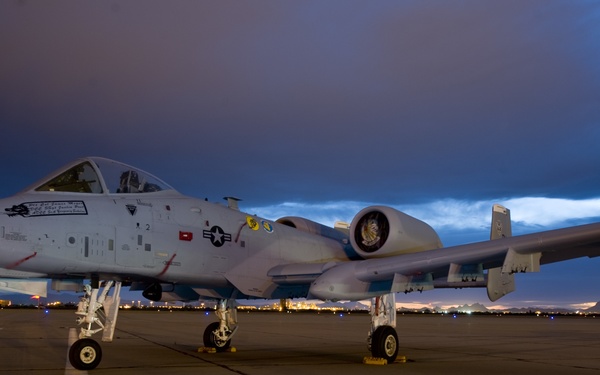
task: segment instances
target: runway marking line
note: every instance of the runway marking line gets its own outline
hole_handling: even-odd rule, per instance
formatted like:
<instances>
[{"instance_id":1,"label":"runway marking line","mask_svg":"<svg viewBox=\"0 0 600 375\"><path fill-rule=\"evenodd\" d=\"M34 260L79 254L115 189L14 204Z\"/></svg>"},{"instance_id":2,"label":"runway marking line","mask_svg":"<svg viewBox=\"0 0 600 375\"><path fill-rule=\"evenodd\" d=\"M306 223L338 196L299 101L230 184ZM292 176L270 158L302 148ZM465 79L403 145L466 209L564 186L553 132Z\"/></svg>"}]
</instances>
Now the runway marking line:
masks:
<instances>
[{"instance_id":1,"label":"runway marking line","mask_svg":"<svg viewBox=\"0 0 600 375\"><path fill-rule=\"evenodd\" d=\"M87 371L83 371L75 369L71 364L69 360L69 350L75 341L79 340L78 334L76 328L70 328L69 330L67 351L65 369L65 375L87 375L88 373Z\"/></svg>"}]
</instances>

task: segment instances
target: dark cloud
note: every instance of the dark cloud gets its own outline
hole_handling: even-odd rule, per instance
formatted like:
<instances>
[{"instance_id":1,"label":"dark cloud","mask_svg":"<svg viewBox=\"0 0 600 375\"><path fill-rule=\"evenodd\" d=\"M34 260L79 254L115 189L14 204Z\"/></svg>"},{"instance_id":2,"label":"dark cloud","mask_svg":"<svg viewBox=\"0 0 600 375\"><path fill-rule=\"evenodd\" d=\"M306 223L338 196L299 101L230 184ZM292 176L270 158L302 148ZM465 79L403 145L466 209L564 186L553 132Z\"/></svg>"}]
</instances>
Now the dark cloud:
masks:
<instances>
[{"instance_id":1,"label":"dark cloud","mask_svg":"<svg viewBox=\"0 0 600 375\"><path fill-rule=\"evenodd\" d=\"M281 202L301 202L291 206L294 213L329 222L339 219L349 220L363 202L392 203L436 225L449 244L487 238L489 221L473 213L483 205L488 215L491 199L532 196L579 198L598 197L600 148L600 5L593 1L540 0L468 1L350 1L254 2L122 1L100 2L0 1L0 158L2 164L0 196L10 195L76 157L95 155L121 160L154 173L186 194L218 200L225 195L240 196L248 208L284 215ZM594 260L568 262L566 269L543 273L572 292L595 276ZM586 212L583 218L590 221L596 206L585 200L570 210L548 199L547 210L527 221L528 227L557 212ZM540 210L509 201L515 217ZM538 295L542 280L524 287L525 295ZM593 292L576 300L594 301Z\"/></svg>"},{"instance_id":2,"label":"dark cloud","mask_svg":"<svg viewBox=\"0 0 600 375\"><path fill-rule=\"evenodd\" d=\"M184 193L217 199L224 194L238 195L255 204L287 200L314 201L338 199L401 202L447 198L479 198L534 195L577 197L597 196L599 148L600 92L600 9L595 3L562 1L450 2L320 2L200 3L176 2L48 3L34 2L2 2L0 14L0 46L4 54L0 67L0 125L4 131L0 154L5 162L2 192L6 195L73 158L86 155L100 155L137 165L165 179Z\"/></svg>"}]
</instances>

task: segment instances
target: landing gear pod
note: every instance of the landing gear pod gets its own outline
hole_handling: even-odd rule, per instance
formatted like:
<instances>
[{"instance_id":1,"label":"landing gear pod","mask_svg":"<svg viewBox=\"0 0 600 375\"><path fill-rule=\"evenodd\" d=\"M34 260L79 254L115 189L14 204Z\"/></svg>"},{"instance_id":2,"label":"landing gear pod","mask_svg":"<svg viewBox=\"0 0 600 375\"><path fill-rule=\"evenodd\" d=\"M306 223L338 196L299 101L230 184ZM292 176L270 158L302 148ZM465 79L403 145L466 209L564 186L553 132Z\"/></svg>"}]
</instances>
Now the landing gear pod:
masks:
<instances>
[{"instance_id":1,"label":"landing gear pod","mask_svg":"<svg viewBox=\"0 0 600 375\"><path fill-rule=\"evenodd\" d=\"M352 221L350 228L350 241L355 251L365 259L372 258L384 257L441 248L442 244L436 232L428 224L392 208L383 206L371 206L360 211Z\"/></svg>"}]
</instances>

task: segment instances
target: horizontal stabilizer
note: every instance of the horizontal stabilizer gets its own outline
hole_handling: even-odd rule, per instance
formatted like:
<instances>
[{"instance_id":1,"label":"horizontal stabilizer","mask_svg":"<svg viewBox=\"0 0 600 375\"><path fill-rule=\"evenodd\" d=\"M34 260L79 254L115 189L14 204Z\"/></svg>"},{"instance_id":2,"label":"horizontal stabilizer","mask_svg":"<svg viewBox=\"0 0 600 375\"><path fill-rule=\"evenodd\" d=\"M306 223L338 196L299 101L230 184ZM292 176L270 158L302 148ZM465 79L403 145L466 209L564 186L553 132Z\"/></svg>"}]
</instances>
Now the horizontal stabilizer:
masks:
<instances>
[{"instance_id":1,"label":"horizontal stabilizer","mask_svg":"<svg viewBox=\"0 0 600 375\"><path fill-rule=\"evenodd\" d=\"M13 279L0 279L0 290L8 292L15 293L31 295L36 295L42 297L47 297L47 280L35 280Z\"/></svg>"}]
</instances>

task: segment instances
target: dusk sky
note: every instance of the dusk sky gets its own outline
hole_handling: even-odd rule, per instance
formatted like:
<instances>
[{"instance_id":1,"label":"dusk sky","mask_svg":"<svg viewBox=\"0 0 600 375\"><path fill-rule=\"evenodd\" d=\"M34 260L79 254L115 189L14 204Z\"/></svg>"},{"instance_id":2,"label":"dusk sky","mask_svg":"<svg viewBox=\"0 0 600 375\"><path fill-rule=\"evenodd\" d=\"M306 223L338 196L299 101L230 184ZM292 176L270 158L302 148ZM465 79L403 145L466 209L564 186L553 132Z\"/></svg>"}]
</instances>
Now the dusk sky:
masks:
<instances>
[{"instance_id":1,"label":"dusk sky","mask_svg":"<svg viewBox=\"0 0 600 375\"><path fill-rule=\"evenodd\" d=\"M388 204L428 222L437 230L446 246L488 239L492 203L501 203L512 210L514 235L600 220L600 3L596 1L551 0L455 1L103 1L0 1L0 114L2 175L0 197L11 195L75 158L94 155L115 159L154 173L184 194L221 202L225 195L242 197L241 210L273 219L288 215L304 216L332 226L335 220L350 221L359 210L369 204ZM518 275L516 292L498 301L496 305L577 305L600 302L600 259L581 259L543 267L540 274ZM484 290L433 291L399 297L399 301L438 304L488 302Z\"/></svg>"}]
</instances>

